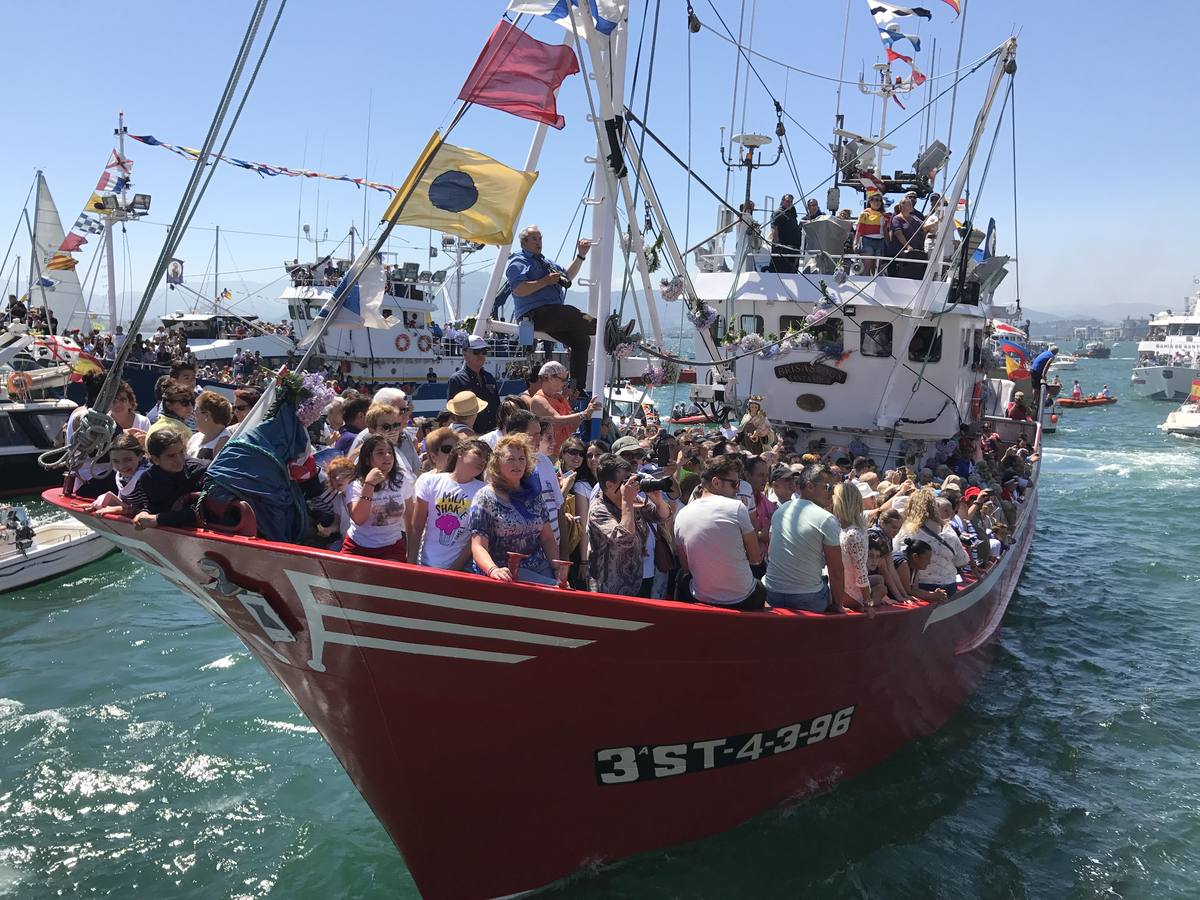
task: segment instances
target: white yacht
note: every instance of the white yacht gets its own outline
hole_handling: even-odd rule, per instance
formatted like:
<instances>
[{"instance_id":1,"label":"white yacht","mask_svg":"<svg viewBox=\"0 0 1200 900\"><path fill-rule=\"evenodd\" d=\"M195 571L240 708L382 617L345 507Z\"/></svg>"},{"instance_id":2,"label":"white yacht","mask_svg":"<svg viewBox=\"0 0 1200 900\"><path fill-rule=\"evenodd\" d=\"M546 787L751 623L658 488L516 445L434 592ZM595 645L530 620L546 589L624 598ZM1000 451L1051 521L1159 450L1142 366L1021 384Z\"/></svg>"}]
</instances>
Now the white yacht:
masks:
<instances>
[{"instance_id":1,"label":"white yacht","mask_svg":"<svg viewBox=\"0 0 1200 900\"><path fill-rule=\"evenodd\" d=\"M1200 379L1200 290L1186 300L1184 312L1179 314L1166 310L1151 318L1147 337L1138 344L1138 352L1131 377L1131 388L1134 395L1145 399L1179 401L1187 397L1193 380Z\"/></svg>"}]
</instances>

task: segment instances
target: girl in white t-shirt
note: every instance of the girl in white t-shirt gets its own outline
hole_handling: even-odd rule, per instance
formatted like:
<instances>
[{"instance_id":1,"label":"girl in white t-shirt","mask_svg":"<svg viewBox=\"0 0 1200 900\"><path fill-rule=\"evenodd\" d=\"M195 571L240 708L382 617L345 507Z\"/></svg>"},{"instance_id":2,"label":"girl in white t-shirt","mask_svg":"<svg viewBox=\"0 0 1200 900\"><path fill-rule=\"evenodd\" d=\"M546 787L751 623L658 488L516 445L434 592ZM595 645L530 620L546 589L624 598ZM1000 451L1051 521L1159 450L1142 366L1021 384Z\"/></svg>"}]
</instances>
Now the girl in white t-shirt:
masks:
<instances>
[{"instance_id":1,"label":"girl in white t-shirt","mask_svg":"<svg viewBox=\"0 0 1200 900\"><path fill-rule=\"evenodd\" d=\"M492 451L482 440L472 439L455 444L449 452L449 471L424 473L417 481L412 529L414 540L409 548L411 561L419 561L415 537L420 534L419 564L435 568L462 571L470 558L470 533L467 527L467 519L473 497L485 485L480 479Z\"/></svg>"},{"instance_id":2,"label":"girl in white t-shirt","mask_svg":"<svg viewBox=\"0 0 1200 900\"><path fill-rule=\"evenodd\" d=\"M108 455L113 469L116 492L105 492L93 502L91 509L98 514L110 514L129 515L127 502L142 475L149 469L149 461L145 458L143 449L138 439L128 431L117 436L110 448Z\"/></svg>"},{"instance_id":3,"label":"girl in white t-shirt","mask_svg":"<svg viewBox=\"0 0 1200 900\"><path fill-rule=\"evenodd\" d=\"M341 552L401 562L407 562L406 536L409 502L412 498L414 478L410 469L400 461L391 441L383 435L372 435L364 441L356 463L355 476L348 489L347 502L351 525L342 545Z\"/></svg>"}]
</instances>

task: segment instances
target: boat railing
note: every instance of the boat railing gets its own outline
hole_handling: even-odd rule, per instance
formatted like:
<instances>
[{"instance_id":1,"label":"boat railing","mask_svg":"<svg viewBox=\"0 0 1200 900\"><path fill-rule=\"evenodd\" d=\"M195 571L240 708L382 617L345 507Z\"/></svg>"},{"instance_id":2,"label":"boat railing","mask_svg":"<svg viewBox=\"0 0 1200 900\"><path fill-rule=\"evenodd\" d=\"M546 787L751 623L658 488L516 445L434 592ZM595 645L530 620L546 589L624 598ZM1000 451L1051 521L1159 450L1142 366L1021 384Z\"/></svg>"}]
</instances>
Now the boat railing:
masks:
<instances>
[{"instance_id":1,"label":"boat railing","mask_svg":"<svg viewBox=\"0 0 1200 900\"><path fill-rule=\"evenodd\" d=\"M886 276L891 277L919 280L924 276L928 260L923 253L893 258L849 253L835 255L823 250L814 250L774 254L777 258L797 260L798 274L819 275L833 275L841 263L849 262L852 274L861 275L874 263L887 267ZM701 253L697 251L696 258L702 273L719 273L734 272L739 254L733 252ZM768 250L747 253L747 271L769 272L773 254ZM950 262L942 261L940 275L944 278L951 273Z\"/></svg>"}]
</instances>

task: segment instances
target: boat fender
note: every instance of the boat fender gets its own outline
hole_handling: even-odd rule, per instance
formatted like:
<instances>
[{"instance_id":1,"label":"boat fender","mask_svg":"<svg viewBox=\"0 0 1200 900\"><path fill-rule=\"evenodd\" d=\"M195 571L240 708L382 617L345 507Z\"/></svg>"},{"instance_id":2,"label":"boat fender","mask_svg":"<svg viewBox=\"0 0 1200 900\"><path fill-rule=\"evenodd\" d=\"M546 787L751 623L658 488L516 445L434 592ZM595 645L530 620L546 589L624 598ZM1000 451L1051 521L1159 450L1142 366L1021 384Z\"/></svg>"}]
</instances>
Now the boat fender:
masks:
<instances>
[{"instance_id":1,"label":"boat fender","mask_svg":"<svg viewBox=\"0 0 1200 900\"><path fill-rule=\"evenodd\" d=\"M423 334L418 337L417 344L419 351L423 353L428 353L432 348L432 339L427 335Z\"/></svg>"},{"instance_id":2,"label":"boat fender","mask_svg":"<svg viewBox=\"0 0 1200 900\"><path fill-rule=\"evenodd\" d=\"M410 336L406 333L401 332L395 339L395 347L400 352L407 352L410 346L411 342Z\"/></svg>"},{"instance_id":3,"label":"boat fender","mask_svg":"<svg viewBox=\"0 0 1200 900\"><path fill-rule=\"evenodd\" d=\"M8 376L6 386L9 394L14 396L27 394L33 389L33 379L27 372L21 371L15 371Z\"/></svg>"}]
</instances>

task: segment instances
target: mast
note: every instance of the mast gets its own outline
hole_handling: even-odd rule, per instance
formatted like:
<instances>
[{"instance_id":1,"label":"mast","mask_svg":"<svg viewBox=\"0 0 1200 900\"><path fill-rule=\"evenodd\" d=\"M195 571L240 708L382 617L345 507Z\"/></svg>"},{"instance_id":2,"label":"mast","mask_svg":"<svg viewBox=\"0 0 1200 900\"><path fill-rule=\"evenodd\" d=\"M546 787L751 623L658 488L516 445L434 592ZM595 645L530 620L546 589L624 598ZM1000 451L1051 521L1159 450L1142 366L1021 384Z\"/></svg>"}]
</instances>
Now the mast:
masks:
<instances>
[{"instance_id":1,"label":"mast","mask_svg":"<svg viewBox=\"0 0 1200 900\"><path fill-rule=\"evenodd\" d=\"M41 169L36 172L35 208L30 237L31 243L31 252L29 266L29 274L27 292L31 306L33 303L33 289L35 282L35 265L39 252L37 245L36 236L38 230L41 199L44 177ZM44 290L42 298L45 302Z\"/></svg>"},{"instance_id":2,"label":"mast","mask_svg":"<svg viewBox=\"0 0 1200 900\"><path fill-rule=\"evenodd\" d=\"M105 215L104 220L104 249L106 260L107 284L108 326L110 334L114 333L118 324L113 230L113 219L112 215Z\"/></svg>"},{"instance_id":3,"label":"mast","mask_svg":"<svg viewBox=\"0 0 1200 900\"><path fill-rule=\"evenodd\" d=\"M461 316L462 298L462 242L460 238L455 238L455 286L454 315L456 320Z\"/></svg>"},{"instance_id":4,"label":"mast","mask_svg":"<svg viewBox=\"0 0 1200 900\"><path fill-rule=\"evenodd\" d=\"M220 273L219 252L220 230L219 223L215 227L214 252L215 259L214 264L215 273L214 274L214 298L219 304L221 297L219 283Z\"/></svg>"}]
</instances>

